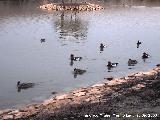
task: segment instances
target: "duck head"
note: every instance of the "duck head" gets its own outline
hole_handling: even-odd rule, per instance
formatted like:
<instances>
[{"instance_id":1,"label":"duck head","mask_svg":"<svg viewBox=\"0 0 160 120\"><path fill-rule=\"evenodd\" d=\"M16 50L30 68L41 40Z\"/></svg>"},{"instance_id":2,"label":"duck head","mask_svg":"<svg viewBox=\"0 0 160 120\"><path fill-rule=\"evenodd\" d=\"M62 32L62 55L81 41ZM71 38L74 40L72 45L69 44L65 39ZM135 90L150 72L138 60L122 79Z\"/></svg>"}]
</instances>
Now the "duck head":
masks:
<instances>
[{"instance_id":1,"label":"duck head","mask_svg":"<svg viewBox=\"0 0 160 120\"><path fill-rule=\"evenodd\" d=\"M20 81L18 81L17 84L18 87L20 85Z\"/></svg>"},{"instance_id":2,"label":"duck head","mask_svg":"<svg viewBox=\"0 0 160 120\"><path fill-rule=\"evenodd\" d=\"M109 61L108 60L108 65L112 65L113 64Z\"/></svg>"},{"instance_id":3,"label":"duck head","mask_svg":"<svg viewBox=\"0 0 160 120\"><path fill-rule=\"evenodd\" d=\"M71 60L74 60L74 54L71 54L70 57Z\"/></svg>"}]
</instances>

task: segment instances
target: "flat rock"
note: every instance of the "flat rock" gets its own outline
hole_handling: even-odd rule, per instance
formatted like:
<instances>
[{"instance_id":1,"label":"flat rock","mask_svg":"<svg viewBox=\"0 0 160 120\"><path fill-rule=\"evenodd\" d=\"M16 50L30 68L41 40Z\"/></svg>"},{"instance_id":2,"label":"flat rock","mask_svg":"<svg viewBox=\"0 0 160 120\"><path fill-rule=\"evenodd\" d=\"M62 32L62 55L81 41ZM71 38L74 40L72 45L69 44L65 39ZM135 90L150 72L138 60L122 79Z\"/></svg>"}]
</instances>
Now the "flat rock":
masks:
<instances>
[{"instance_id":1,"label":"flat rock","mask_svg":"<svg viewBox=\"0 0 160 120\"><path fill-rule=\"evenodd\" d=\"M81 96L85 96L86 94L86 92L77 92L79 93L74 93L74 96L80 97Z\"/></svg>"},{"instance_id":2,"label":"flat rock","mask_svg":"<svg viewBox=\"0 0 160 120\"><path fill-rule=\"evenodd\" d=\"M4 115L2 119L5 120L14 119L14 116L12 115L5 115L5 117Z\"/></svg>"},{"instance_id":3,"label":"flat rock","mask_svg":"<svg viewBox=\"0 0 160 120\"><path fill-rule=\"evenodd\" d=\"M58 100L62 100L66 98L67 98L67 94L63 94L63 95L56 96L57 101Z\"/></svg>"},{"instance_id":4,"label":"flat rock","mask_svg":"<svg viewBox=\"0 0 160 120\"><path fill-rule=\"evenodd\" d=\"M53 103L54 100L52 99L47 99L49 100L45 100L43 103L43 105L47 105L51 103Z\"/></svg>"},{"instance_id":5,"label":"flat rock","mask_svg":"<svg viewBox=\"0 0 160 120\"><path fill-rule=\"evenodd\" d=\"M101 87L105 85L106 84L102 83L100 84L96 84L91 87Z\"/></svg>"}]
</instances>

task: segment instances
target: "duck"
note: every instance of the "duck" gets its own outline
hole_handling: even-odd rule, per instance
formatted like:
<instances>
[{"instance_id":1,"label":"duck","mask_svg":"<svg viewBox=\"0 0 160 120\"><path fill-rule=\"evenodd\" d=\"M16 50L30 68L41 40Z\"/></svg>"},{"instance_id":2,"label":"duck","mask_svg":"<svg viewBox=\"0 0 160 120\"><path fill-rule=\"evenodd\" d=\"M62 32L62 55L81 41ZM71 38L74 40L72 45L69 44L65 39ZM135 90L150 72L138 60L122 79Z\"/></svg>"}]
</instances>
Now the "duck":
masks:
<instances>
[{"instance_id":1,"label":"duck","mask_svg":"<svg viewBox=\"0 0 160 120\"><path fill-rule=\"evenodd\" d=\"M74 74L80 74L80 75L85 73L87 71L85 70L74 68Z\"/></svg>"},{"instance_id":2,"label":"duck","mask_svg":"<svg viewBox=\"0 0 160 120\"><path fill-rule=\"evenodd\" d=\"M104 51L102 50L106 47L105 46L102 42L100 45L100 51Z\"/></svg>"},{"instance_id":3,"label":"duck","mask_svg":"<svg viewBox=\"0 0 160 120\"><path fill-rule=\"evenodd\" d=\"M149 54L148 54L144 52L142 56L142 60L143 59L149 58Z\"/></svg>"},{"instance_id":4,"label":"duck","mask_svg":"<svg viewBox=\"0 0 160 120\"><path fill-rule=\"evenodd\" d=\"M45 39L44 38L40 40L42 42L40 43L45 42Z\"/></svg>"},{"instance_id":5,"label":"duck","mask_svg":"<svg viewBox=\"0 0 160 120\"><path fill-rule=\"evenodd\" d=\"M140 45L142 42L141 43L138 39L137 45Z\"/></svg>"},{"instance_id":6,"label":"duck","mask_svg":"<svg viewBox=\"0 0 160 120\"><path fill-rule=\"evenodd\" d=\"M108 64L107 67L112 68L110 67L115 67L119 64L117 63L113 63L109 61L108 60Z\"/></svg>"},{"instance_id":7,"label":"duck","mask_svg":"<svg viewBox=\"0 0 160 120\"><path fill-rule=\"evenodd\" d=\"M141 43L138 39L137 46L138 49L139 47L139 46L142 42Z\"/></svg>"},{"instance_id":8,"label":"duck","mask_svg":"<svg viewBox=\"0 0 160 120\"><path fill-rule=\"evenodd\" d=\"M24 89L31 88L35 86L35 83L21 83L19 80L17 83L17 88L20 89Z\"/></svg>"},{"instance_id":9,"label":"duck","mask_svg":"<svg viewBox=\"0 0 160 120\"><path fill-rule=\"evenodd\" d=\"M129 67L130 66L134 65L138 63L137 60L135 60L129 59L128 62Z\"/></svg>"},{"instance_id":10,"label":"duck","mask_svg":"<svg viewBox=\"0 0 160 120\"><path fill-rule=\"evenodd\" d=\"M75 57L74 54L71 54L70 56L70 60L73 61L79 61L83 58L81 57Z\"/></svg>"}]
</instances>

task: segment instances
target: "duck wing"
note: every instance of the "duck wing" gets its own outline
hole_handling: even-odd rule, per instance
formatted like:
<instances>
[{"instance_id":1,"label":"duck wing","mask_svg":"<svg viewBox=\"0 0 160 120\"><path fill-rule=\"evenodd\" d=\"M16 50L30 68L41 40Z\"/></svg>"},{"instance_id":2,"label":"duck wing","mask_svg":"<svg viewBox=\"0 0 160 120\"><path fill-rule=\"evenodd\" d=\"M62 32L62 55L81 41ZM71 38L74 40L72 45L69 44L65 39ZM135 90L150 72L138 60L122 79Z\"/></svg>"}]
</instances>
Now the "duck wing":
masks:
<instances>
[{"instance_id":1,"label":"duck wing","mask_svg":"<svg viewBox=\"0 0 160 120\"><path fill-rule=\"evenodd\" d=\"M18 88L23 89L31 88L35 86L35 83L21 83L18 87Z\"/></svg>"}]
</instances>

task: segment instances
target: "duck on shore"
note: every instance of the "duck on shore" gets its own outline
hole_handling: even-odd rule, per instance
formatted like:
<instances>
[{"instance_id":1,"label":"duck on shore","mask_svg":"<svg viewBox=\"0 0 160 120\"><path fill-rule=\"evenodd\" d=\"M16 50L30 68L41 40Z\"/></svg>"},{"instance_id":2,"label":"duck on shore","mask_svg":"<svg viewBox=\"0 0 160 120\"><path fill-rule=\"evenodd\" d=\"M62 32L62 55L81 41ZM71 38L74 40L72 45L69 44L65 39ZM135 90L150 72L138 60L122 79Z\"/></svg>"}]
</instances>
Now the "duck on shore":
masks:
<instances>
[{"instance_id":1,"label":"duck on shore","mask_svg":"<svg viewBox=\"0 0 160 120\"><path fill-rule=\"evenodd\" d=\"M144 52L142 56L142 60L143 59L149 58L150 55Z\"/></svg>"},{"instance_id":2,"label":"duck on shore","mask_svg":"<svg viewBox=\"0 0 160 120\"><path fill-rule=\"evenodd\" d=\"M83 58L81 57L75 57L74 54L71 54L70 56L70 60L73 61L79 61Z\"/></svg>"},{"instance_id":3,"label":"duck on shore","mask_svg":"<svg viewBox=\"0 0 160 120\"><path fill-rule=\"evenodd\" d=\"M17 87L19 90L22 89L26 89L31 88L35 86L35 83L21 83L19 80L17 83Z\"/></svg>"},{"instance_id":4,"label":"duck on shore","mask_svg":"<svg viewBox=\"0 0 160 120\"><path fill-rule=\"evenodd\" d=\"M107 67L110 68L115 67L119 64L117 63L113 63L110 61L108 61Z\"/></svg>"},{"instance_id":5,"label":"duck on shore","mask_svg":"<svg viewBox=\"0 0 160 120\"><path fill-rule=\"evenodd\" d=\"M135 60L129 59L128 62L128 66L133 66L138 63L137 60Z\"/></svg>"}]
</instances>

